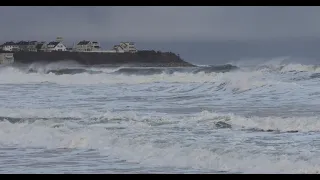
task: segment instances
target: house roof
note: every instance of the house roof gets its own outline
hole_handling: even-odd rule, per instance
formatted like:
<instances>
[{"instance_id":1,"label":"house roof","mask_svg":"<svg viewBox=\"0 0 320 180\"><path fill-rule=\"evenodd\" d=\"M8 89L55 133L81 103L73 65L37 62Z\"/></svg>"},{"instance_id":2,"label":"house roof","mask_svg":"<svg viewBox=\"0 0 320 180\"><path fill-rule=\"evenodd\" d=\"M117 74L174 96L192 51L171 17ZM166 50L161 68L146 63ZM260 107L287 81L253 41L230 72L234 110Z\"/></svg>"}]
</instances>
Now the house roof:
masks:
<instances>
[{"instance_id":1,"label":"house roof","mask_svg":"<svg viewBox=\"0 0 320 180\"><path fill-rule=\"evenodd\" d=\"M51 41L53 42L49 42L48 45L48 46L53 45L55 47L61 42Z\"/></svg>"},{"instance_id":2,"label":"house roof","mask_svg":"<svg viewBox=\"0 0 320 180\"><path fill-rule=\"evenodd\" d=\"M33 45L37 44L37 41L31 41L30 40L29 45Z\"/></svg>"},{"instance_id":3,"label":"house roof","mask_svg":"<svg viewBox=\"0 0 320 180\"><path fill-rule=\"evenodd\" d=\"M112 48L117 49L119 48L123 50L123 48L119 45L113 45L115 46Z\"/></svg>"},{"instance_id":4,"label":"house roof","mask_svg":"<svg viewBox=\"0 0 320 180\"><path fill-rule=\"evenodd\" d=\"M80 41L77 45L86 45L90 43L90 41L88 41L82 40L84 41Z\"/></svg>"},{"instance_id":5,"label":"house roof","mask_svg":"<svg viewBox=\"0 0 320 180\"><path fill-rule=\"evenodd\" d=\"M31 43L27 41L18 41L20 42L16 43L16 45L29 45Z\"/></svg>"},{"instance_id":6,"label":"house roof","mask_svg":"<svg viewBox=\"0 0 320 180\"><path fill-rule=\"evenodd\" d=\"M12 41L8 42L5 42L3 45L3 46L8 45L16 45L16 43Z\"/></svg>"},{"instance_id":7,"label":"house roof","mask_svg":"<svg viewBox=\"0 0 320 180\"><path fill-rule=\"evenodd\" d=\"M128 44L126 43L130 44L134 44L134 42L119 42L121 43Z\"/></svg>"}]
</instances>

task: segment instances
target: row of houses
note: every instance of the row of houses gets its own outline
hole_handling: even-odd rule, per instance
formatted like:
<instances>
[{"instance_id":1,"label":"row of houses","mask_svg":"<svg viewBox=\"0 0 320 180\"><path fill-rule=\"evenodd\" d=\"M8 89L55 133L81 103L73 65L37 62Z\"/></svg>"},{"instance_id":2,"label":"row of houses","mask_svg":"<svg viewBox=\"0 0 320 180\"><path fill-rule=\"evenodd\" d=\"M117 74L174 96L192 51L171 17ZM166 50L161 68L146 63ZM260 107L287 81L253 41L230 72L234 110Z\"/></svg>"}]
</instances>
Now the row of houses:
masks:
<instances>
[{"instance_id":1,"label":"row of houses","mask_svg":"<svg viewBox=\"0 0 320 180\"><path fill-rule=\"evenodd\" d=\"M51 42L47 43L44 41L40 42L36 41L21 41L17 42L9 41L11 42L6 42L0 46L1 49L5 51L10 51L15 52L19 51L40 52L64 51L79 52L96 52L117 53L122 53L127 52L134 53L138 51L135 47L134 43L130 42L122 42L118 45L116 45L110 50L102 50L102 49L99 42L95 41L91 41L83 40L79 42L71 47L68 48L62 41L62 37L58 37L56 40Z\"/></svg>"},{"instance_id":2,"label":"row of houses","mask_svg":"<svg viewBox=\"0 0 320 180\"><path fill-rule=\"evenodd\" d=\"M65 45L61 42L59 42L53 41L48 43L44 42L32 41L23 41L15 42L11 41L9 42L5 42L5 43L1 45L1 49L5 51L10 51L14 52L18 51L22 51L37 52L42 51L46 52L57 51L67 51L67 49Z\"/></svg>"}]
</instances>

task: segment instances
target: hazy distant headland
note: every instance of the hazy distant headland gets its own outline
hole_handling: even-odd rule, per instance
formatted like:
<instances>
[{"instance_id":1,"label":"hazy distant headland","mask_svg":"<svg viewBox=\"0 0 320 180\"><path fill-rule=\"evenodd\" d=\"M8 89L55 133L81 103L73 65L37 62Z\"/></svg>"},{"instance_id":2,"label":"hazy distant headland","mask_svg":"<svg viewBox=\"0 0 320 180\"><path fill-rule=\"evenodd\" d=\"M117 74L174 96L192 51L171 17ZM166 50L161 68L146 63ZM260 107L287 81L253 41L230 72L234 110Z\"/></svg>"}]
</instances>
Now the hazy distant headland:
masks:
<instances>
[{"instance_id":1,"label":"hazy distant headland","mask_svg":"<svg viewBox=\"0 0 320 180\"><path fill-rule=\"evenodd\" d=\"M115 45L110 49L103 49L98 41L82 40L68 47L63 41L62 37L57 37L55 41L48 42L42 41L20 41L16 42L12 41L8 41L1 45L2 51L13 53L15 63L51 62L54 62L66 60L72 60L85 65L118 64L133 64L137 66L152 66L175 67L195 66L181 59L180 54L176 54L170 51L168 52L164 52L152 50L138 50L135 46L135 42L120 42L120 44Z\"/></svg>"},{"instance_id":2,"label":"hazy distant headland","mask_svg":"<svg viewBox=\"0 0 320 180\"><path fill-rule=\"evenodd\" d=\"M306 38L298 38L276 39L254 40L228 40L206 41L184 41L162 42L157 41L143 42L145 41L135 42L141 50L154 50L164 52L173 52L177 55L182 57L186 61L195 64L226 64L231 62L242 61L248 59L260 59L258 58L269 59L286 56L293 58L304 59L304 63L319 63L320 55L319 51L320 43L320 38L312 37L308 37ZM111 51L117 42L101 41L99 44L103 47L107 47ZM72 42L74 41L66 40L68 50L76 44Z\"/></svg>"}]
</instances>

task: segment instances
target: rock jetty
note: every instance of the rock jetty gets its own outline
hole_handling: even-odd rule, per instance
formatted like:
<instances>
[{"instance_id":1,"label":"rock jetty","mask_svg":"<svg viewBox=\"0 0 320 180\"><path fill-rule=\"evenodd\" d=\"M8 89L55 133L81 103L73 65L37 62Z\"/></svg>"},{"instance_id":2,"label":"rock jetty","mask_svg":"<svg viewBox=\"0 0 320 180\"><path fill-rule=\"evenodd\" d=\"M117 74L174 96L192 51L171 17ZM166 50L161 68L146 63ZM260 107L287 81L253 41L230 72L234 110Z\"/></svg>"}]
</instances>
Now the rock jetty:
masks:
<instances>
[{"instance_id":1,"label":"rock jetty","mask_svg":"<svg viewBox=\"0 0 320 180\"><path fill-rule=\"evenodd\" d=\"M80 64L92 66L93 65L113 65L111 66L132 65L142 67L193 67L194 65L183 60L180 56L175 54L171 52L149 51L138 51L135 53L131 53L127 52L123 53L116 53L94 52L71 52L65 51L43 52L29 52L22 51L18 52L14 52L14 59L15 63L19 63L28 64L36 62L50 63L54 62L63 61L75 61Z\"/></svg>"}]
</instances>

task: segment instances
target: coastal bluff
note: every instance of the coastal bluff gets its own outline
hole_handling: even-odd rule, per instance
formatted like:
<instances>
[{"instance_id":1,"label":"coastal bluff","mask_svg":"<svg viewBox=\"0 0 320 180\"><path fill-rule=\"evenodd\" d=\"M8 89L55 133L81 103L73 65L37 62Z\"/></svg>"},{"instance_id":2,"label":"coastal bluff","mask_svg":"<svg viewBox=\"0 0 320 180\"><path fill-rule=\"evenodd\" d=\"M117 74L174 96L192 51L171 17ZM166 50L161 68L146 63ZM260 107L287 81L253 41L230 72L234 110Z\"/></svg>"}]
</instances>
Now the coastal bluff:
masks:
<instances>
[{"instance_id":1,"label":"coastal bluff","mask_svg":"<svg viewBox=\"0 0 320 180\"><path fill-rule=\"evenodd\" d=\"M116 53L94 52L72 52L64 51L42 52L24 52L22 51L13 53L15 63L21 63L26 64L38 62L49 63L61 61L71 61L69 60L75 61L80 64L89 66L94 65L110 65L114 66L129 65L144 67L193 67L194 65L183 60L177 54L170 52L150 51L138 51L135 53Z\"/></svg>"}]
</instances>

